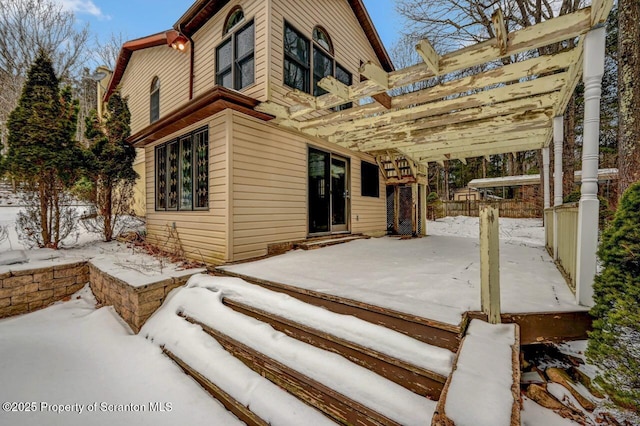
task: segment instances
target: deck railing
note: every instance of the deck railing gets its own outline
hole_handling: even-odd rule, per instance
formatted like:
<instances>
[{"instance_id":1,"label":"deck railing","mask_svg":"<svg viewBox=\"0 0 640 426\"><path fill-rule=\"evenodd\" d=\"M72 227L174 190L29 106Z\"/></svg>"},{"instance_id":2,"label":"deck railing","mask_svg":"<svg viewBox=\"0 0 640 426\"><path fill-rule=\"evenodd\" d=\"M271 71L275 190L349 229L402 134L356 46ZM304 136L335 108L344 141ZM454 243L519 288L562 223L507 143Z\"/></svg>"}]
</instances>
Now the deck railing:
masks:
<instances>
[{"instance_id":1,"label":"deck railing","mask_svg":"<svg viewBox=\"0 0 640 426\"><path fill-rule=\"evenodd\" d=\"M556 261L559 268L564 274L572 290L575 291L577 266L578 215L578 203L570 203L545 210L546 244L552 253L556 253ZM555 230L557 237L554 234L554 215L557 222ZM557 243L557 249L554 245L554 239Z\"/></svg>"},{"instance_id":2,"label":"deck railing","mask_svg":"<svg viewBox=\"0 0 640 426\"><path fill-rule=\"evenodd\" d=\"M552 257L554 256L554 208L548 208L544 210L545 237L545 246L547 250Z\"/></svg>"}]
</instances>

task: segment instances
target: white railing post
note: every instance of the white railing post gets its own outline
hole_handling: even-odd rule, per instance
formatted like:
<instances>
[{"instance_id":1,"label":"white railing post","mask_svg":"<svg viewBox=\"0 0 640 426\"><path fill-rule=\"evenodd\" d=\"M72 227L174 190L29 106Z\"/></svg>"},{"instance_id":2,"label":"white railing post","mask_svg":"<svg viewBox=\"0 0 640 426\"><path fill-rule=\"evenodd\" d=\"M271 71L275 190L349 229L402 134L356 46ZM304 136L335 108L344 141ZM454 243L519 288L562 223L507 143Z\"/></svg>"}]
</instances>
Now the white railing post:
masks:
<instances>
[{"instance_id":1,"label":"white railing post","mask_svg":"<svg viewBox=\"0 0 640 426\"><path fill-rule=\"evenodd\" d=\"M585 40L584 65L583 81L585 85L584 97L585 101L584 114L583 139L581 195L579 204L578 221L577 256L576 275L576 297L579 304L586 306L593 306L593 282L596 271L596 262L597 258L599 201L597 196L598 190L598 163L599 149L601 82L604 71L605 43L605 27L601 26L587 33Z\"/></svg>"},{"instance_id":2,"label":"white railing post","mask_svg":"<svg viewBox=\"0 0 640 426\"><path fill-rule=\"evenodd\" d=\"M553 120L554 157L554 208L563 205L563 149L564 127L563 116L556 116ZM554 209L553 222L554 231L553 236L554 260L558 260L558 236L559 232L558 225L558 215L556 209Z\"/></svg>"},{"instance_id":3,"label":"white railing post","mask_svg":"<svg viewBox=\"0 0 640 426\"><path fill-rule=\"evenodd\" d=\"M499 236L498 209L490 206L483 206L480 211L480 250L481 272L481 308L484 313L487 314L489 323L496 324L501 323L500 312L500 287L499 264Z\"/></svg>"},{"instance_id":4,"label":"white railing post","mask_svg":"<svg viewBox=\"0 0 640 426\"><path fill-rule=\"evenodd\" d=\"M427 185L423 184L419 186L420 190L420 220L421 224L420 235L426 236L427 234L427 193L426 189Z\"/></svg>"},{"instance_id":5,"label":"white railing post","mask_svg":"<svg viewBox=\"0 0 640 426\"><path fill-rule=\"evenodd\" d=\"M549 171L550 161L549 147L542 147L543 167L543 187L544 205L544 209L550 208L550 175Z\"/></svg>"}]
</instances>

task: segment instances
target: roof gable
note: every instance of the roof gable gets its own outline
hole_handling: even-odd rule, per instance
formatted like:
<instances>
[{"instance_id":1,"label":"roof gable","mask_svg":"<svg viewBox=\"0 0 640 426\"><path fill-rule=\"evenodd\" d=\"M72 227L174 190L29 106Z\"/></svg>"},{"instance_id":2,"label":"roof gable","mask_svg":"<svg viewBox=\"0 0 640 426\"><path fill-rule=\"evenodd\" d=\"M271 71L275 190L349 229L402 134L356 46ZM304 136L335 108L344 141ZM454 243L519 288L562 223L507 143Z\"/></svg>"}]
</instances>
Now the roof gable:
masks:
<instances>
[{"instance_id":1,"label":"roof gable","mask_svg":"<svg viewBox=\"0 0 640 426\"><path fill-rule=\"evenodd\" d=\"M214 16L227 4L230 0L197 0L179 19L174 25L173 29L141 38L129 41L123 44L108 88L105 94L107 100L121 81L131 56L134 51L162 45L169 45L180 33L189 37L193 36L206 22ZM362 0L347 0L363 30L384 70L388 72L394 70L393 64L375 28Z\"/></svg>"}]
</instances>

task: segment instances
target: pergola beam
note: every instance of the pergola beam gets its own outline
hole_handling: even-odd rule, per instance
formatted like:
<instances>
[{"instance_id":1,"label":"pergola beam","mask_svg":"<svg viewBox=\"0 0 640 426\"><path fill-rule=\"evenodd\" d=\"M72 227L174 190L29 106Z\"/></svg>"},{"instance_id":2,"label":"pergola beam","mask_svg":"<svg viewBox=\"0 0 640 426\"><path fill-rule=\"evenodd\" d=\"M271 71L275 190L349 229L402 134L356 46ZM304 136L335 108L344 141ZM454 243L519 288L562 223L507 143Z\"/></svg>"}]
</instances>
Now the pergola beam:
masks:
<instances>
[{"instance_id":1,"label":"pergola beam","mask_svg":"<svg viewBox=\"0 0 640 426\"><path fill-rule=\"evenodd\" d=\"M406 109L393 110L381 115L357 119L350 122L340 123L336 125L329 125L319 128L315 131L307 130L311 135L324 137L332 135L338 132L351 132L357 130L363 130L375 125L379 126L393 123L395 121L405 121L443 114L452 111L484 106L516 99L524 98L557 91L563 88L566 83L566 73L560 73L532 80L501 87L467 96L433 102Z\"/></svg>"},{"instance_id":2,"label":"pergola beam","mask_svg":"<svg viewBox=\"0 0 640 426\"><path fill-rule=\"evenodd\" d=\"M327 76L318 81L318 86L326 91L342 98L342 99L349 100L350 98L350 88L345 84L341 82L333 76Z\"/></svg>"},{"instance_id":3,"label":"pergola beam","mask_svg":"<svg viewBox=\"0 0 640 426\"><path fill-rule=\"evenodd\" d=\"M421 39L415 47L416 52L420 55L426 65L432 73L436 76L440 74L439 63L440 57L427 39Z\"/></svg>"},{"instance_id":4,"label":"pergola beam","mask_svg":"<svg viewBox=\"0 0 640 426\"><path fill-rule=\"evenodd\" d=\"M388 73L383 69L379 66L375 64L370 61L368 61L362 65L359 70L359 73L363 76L376 84L381 88L385 90L389 90L389 80Z\"/></svg>"},{"instance_id":5,"label":"pergola beam","mask_svg":"<svg viewBox=\"0 0 640 426\"><path fill-rule=\"evenodd\" d=\"M496 45L499 50L501 55L506 54L508 46L507 43L507 31L502 10L498 8L494 12L491 17L496 41Z\"/></svg>"},{"instance_id":6,"label":"pergola beam","mask_svg":"<svg viewBox=\"0 0 640 426\"><path fill-rule=\"evenodd\" d=\"M510 135L524 135L525 138L527 133L536 134L536 137L543 140L546 135L546 130L549 125L549 120L509 126L497 127L494 129L481 129L477 131L469 130L462 132L450 131L452 132L435 132L430 135L417 138L409 137L397 137L397 139L385 139L373 140L354 146L350 146L343 144L339 145L365 152L395 148L401 149L408 153L421 150L442 147L460 146L466 141L472 141L465 145L471 145L476 143L497 142L504 138L504 132Z\"/></svg>"},{"instance_id":7,"label":"pergola beam","mask_svg":"<svg viewBox=\"0 0 640 426\"><path fill-rule=\"evenodd\" d=\"M357 143L363 140L379 139L399 131L411 132L412 136L417 136L422 131L430 128L434 132L449 129L462 129L480 127L488 125L493 126L504 124L520 123L526 120L536 120L553 115L551 110L554 100L552 96L544 95L532 102L528 98L526 102L507 102L482 108L478 107L438 116L419 119L402 126L390 125L357 131L339 133L338 135L329 137L329 141L336 143Z\"/></svg>"},{"instance_id":8,"label":"pergola beam","mask_svg":"<svg viewBox=\"0 0 640 426\"><path fill-rule=\"evenodd\" d=\"M563 15L523 29L510 33L506 52L502 53L496 44L495 38L439 57L438 64L439 74L445 74L461 70L525 51L532 50L568 39L587 32L591 27L591 8L587 7L572 13ZM430 69L434 65L420 64L400 70L388 73L389 89L400 87L420 81L426 80L437 75ZM319 109L326 109L346 103L344 99L332 93L329 93L316 98L315 106L305 102L301 103L301 107L291 111L292 115L301 116ZM356 101L361 98L368 97L387 91L371 79L350 86L350 101Z\"/></svg>"},{"instance_id":9,"label":"pergola beam","mask_svg":"<svg viewBox=\"0 0 640 426\"><path fill-rule=\"evenodd\" d=\"M578 50L574 49L554 54L546 55L502 66L470 76L445 82L439 85L415 92L392 97L391 108L402 108L436 100L459 93L514 81L521 79L523 75L546 74L564 69L568 67L572 59L577 58ZM315 118L300 122L298 128L303 129L317 127L327 124L336 124L364 116L385 111L377 104L368 104L363 106L356 106L350 109L329 114L319 118Z\"/></svg>"},{"instance_id":10,"label":"pergola beam","mask_svg":"<svg viewBox=\"0 0 640 426\"><path fill-rule=\"evenodd\" d=\"M519 151L524 151L540 149L541 145L540 140L531 139L531 140L521 144L515 144L512 140L509 146L504 146L501 145L488 147L479 147L475 149L468 149L464 151L453 151L449 152L439 151L434 152L430 151L421 156L417 155L418 159L421 163L434 162L464 158L471 158L480 157L484 155L495 155L509 153L515 149Z\"/></svg>"}]
</instances>

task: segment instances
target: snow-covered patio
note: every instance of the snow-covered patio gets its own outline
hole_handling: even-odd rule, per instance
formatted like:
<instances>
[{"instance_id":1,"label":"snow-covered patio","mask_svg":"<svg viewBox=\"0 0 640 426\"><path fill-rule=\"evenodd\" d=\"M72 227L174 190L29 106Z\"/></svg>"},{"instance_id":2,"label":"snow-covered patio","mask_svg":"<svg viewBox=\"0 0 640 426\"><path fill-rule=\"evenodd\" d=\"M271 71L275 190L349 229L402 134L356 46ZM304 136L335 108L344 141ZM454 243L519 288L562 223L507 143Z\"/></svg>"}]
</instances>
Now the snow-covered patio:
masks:
<instances>
[{"instance_id":1,"label":"snow-covered patio","mask_svg":"<svg viewBox=\"0 0 640 426\"><path fill-rule=\"evenodd\" d=\"M465 311L480 311L480 278L479 227L477 218L463 217L448 217L428 224L428 237L408 240L391 237L356 241L309 251L298 250L259 261L222 267L226 271L364 302L374 305L455 325L459 324ZM574 296L544 247L544 229L540 219L511 219L501 218L500 223L500 271L502 312L511 313L583 311L587 309L577 305Z\"/></svg>"}]
</instances>

